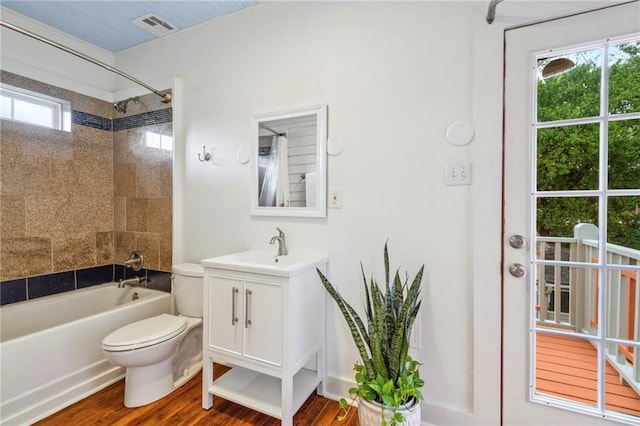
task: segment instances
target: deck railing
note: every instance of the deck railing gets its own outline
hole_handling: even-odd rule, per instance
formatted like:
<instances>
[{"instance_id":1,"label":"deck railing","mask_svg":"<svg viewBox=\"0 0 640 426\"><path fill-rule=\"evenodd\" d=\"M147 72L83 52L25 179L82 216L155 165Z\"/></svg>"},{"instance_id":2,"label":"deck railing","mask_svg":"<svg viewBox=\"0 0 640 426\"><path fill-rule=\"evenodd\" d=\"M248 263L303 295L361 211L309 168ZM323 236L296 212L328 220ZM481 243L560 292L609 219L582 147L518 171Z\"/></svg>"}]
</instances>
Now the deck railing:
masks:
<instances>
[{"instance_id":1,"label":"deck railing","mask_svg":"<svg viewBox=\"0 0 640 426\"><path fill-rule=\"evenodd\" d=\"M570 238L554 237L537 237L536 255L539 260L555 262L582 262L581 267L573 267L566 264L538 264L536 270L537 299L538 321L544 325L567 329L586 334L595 335L600 322L605 322L605 336L616 341L607 345L607 358L623 379L640 394L640 347L631 345L624 341L638 342L640 338L640 289L638 289L638 269L631 269L640 264L640 250L633 249L613 244L606 244L606 269L607 277L604 295L605 313L598 312L599 289L598 268L583 267L585 263L597 264L599 259L598 230L594 225L580 224L574 230L574 236ZM634 265L627 269L625 265Z\"/></svg>"}]
</instances>

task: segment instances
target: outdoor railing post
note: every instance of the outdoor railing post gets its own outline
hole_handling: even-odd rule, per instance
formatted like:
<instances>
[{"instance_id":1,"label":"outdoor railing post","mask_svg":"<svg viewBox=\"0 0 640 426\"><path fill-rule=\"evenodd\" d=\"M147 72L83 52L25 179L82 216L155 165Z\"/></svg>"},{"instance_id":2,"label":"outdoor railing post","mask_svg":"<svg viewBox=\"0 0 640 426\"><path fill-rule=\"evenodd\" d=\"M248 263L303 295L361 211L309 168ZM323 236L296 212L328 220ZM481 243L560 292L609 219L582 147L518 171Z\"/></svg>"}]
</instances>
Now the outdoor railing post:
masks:
<instances>
[{"instance_id":1,"label":"outdoor railing post","mask_svg":"<svg viewBox=\"0 0 640 426\"><path fill-rule=\"evenodd\" d=\"M578 268L577 281L586 284L578 286L581 290L575 294L576 304L575 321L576 329L591 329L590 318L595 309L590 302L596 302L593 297L596 284L590 278L595 275L589 271L589 273L583 268ZM594 224L582 223L575 226L573 231L576 242L576 262L591 262L591 251L590 247L584 244L583 240L598 240L598 229Z\"/></svg>"}]
</instances>

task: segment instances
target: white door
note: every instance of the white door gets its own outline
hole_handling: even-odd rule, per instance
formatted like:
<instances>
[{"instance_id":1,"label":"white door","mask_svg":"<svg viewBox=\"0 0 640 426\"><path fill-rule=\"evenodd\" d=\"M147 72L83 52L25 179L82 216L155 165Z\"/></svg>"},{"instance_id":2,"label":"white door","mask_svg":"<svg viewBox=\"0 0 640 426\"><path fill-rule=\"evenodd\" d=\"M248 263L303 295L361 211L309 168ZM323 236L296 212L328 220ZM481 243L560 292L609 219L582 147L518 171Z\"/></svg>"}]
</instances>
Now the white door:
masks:
<instances>
[{"instance_id":1,"label":"white door","mask_svg":"<svg viewBox=\"0 0 640 426\"><path fill-rule=\"evenodd\" d=\"M620 81L626 66L640 59L636 46L640 48L640 2L506 31L505 75L504 206L502 416L503 424L544 425L640 424L640 289L637 284L640 259L640 127L640 67ZM524 246L517 249L519 240L515 235L523 236Z\"/></svg>"}]
</instances>

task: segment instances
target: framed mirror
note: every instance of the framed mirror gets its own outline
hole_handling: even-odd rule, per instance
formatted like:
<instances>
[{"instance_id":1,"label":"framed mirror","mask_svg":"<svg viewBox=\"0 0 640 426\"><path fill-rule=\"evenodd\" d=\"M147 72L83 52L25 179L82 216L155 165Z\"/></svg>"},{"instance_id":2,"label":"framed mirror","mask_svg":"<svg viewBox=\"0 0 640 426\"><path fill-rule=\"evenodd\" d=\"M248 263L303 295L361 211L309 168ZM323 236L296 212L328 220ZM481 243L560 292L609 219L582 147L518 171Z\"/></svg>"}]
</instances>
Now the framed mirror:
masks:
<instances>
[{"instance_id":1,"label":"framed mirror","mask_svg":"<svg viewBox=\"0 0 640 426\"><path fill-rule=\"evenodd\" d=\"M272 113L256 114L252 116L252 189L251 200L252 204L251 215L263 216L326 217L326 181L327 105L323 104Z\"/></svg>"}]
</instances>

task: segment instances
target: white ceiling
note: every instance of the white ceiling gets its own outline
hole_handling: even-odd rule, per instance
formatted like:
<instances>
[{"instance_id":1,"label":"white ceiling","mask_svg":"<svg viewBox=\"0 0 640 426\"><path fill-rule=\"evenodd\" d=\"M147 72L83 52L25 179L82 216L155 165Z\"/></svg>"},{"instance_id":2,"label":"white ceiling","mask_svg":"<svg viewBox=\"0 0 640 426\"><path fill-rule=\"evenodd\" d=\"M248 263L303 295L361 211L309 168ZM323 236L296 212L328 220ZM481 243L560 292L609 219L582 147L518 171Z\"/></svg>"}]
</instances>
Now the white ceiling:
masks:
<instances>
[{"instance_id":1,"label":"white ceiling","mask_svg":"<svg viewBox=\"0 0 640 426\"><path fill-rule=\"evenodd\" d=\"M152 13L182 30L258 4L258 0L162 0L148 1L126 0L36 0L1 0L1 6L89 43L114 53L152 40L157 37L130 22L144 15ZM509 27L577 13L626 2L631 0L505 0L497 5L494 25ZM469 0L486 4L488 11L490 0ZM420 1L459 1L463 0L416 0ZM322 1L342 1L340 0L318 0ZM312 0L293 0L297 1L314 1ZM392 2L401 0L386 0ZM271 0L259 0L263 2Z\"/></svg>"},{"instance_id":2,"label":"white ceiling","mask_svg":"<svg viewBox=\"0 0 640 426\"><path fill-rule=\"evenodd\" d=\"M4 7L34 20L38 21L81 40L115 53L157 38L157 37L130 22L144 15L152 13L182 30L258 4L256 0L223 0L206 1L202 0L164 1L134 1L112 0L108 1L94 0L70 1L62 0L29 1L21 0L2 0L0 4Z\"/></svg>"}]
</instances>

